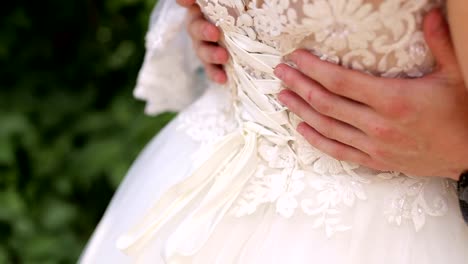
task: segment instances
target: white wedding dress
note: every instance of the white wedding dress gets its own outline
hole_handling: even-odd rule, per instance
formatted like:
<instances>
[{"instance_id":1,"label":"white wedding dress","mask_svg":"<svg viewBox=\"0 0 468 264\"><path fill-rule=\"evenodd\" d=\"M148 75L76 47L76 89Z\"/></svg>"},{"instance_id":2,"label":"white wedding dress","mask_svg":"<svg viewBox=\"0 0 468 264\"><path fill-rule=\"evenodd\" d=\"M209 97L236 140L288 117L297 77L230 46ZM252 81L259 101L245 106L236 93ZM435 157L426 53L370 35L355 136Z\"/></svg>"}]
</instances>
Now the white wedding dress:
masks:
<instances>
[{"instance_id":1,"label":"white wedding dress","mask_svg":"<svg viewBox=\"0 0 468 264\"><path fill-rule=\"evenodd\" d=\"M346 263L459 264L468 262L468 230L460 214L453 181L440 178L416 178L396 172L380 172L331 158L310 146L295 131L295 126L300 120L279 104L275 96L281 89L281 83L273 74L274 67L281 62L283 56L298 48L305 48L325 60L383 77L418 77L430 72L434 62L421 31L423 15L431 8L444 3L433 0L267 0L263 2L236 0L200 0L199 4L207 17L223 30L222 44L230 51L230 62L225 66L230 82L223 87L207 83L196 74L199 65L191 52L185 35L181 33L184 10L175 6L175 0L165 0L157 6L148 37L148 54L140 74L135 96L148 100L148 113L186 108L146 147L125 178L81 258L81 263L150 263L251 264L300 263L342 264ZM203 95L190 104L203 89Z\"/></svg>"}]
</instances>

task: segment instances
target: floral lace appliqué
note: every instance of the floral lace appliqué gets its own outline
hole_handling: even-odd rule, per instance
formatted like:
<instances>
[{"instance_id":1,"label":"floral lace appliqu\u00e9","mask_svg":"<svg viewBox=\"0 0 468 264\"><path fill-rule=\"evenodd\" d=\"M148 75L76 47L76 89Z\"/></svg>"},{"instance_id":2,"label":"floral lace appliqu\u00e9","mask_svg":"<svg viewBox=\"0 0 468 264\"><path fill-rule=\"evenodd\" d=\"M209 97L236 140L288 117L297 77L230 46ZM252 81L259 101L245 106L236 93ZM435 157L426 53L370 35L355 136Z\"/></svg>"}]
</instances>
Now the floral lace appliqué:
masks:
<instances>
[{"instance_id":1,"label":"floral lace appliqu\u00e9","mask_svg":"<svg viewBox=\"0 0 468 264\"><path fill-rule=\"evenodd\" d=\"M400 226L406 220L412 222L416 230L420 230L424 226L427 216L442 216L446 214L448 209L447 200L447 196L453 189L448 180L432 179L424 179L406 176L398 172L388 172L377 175L377 177L390 181L394 186L392 194L387 197L387 203L385 214L389 223Z\"/></svg>"}]
</instances>

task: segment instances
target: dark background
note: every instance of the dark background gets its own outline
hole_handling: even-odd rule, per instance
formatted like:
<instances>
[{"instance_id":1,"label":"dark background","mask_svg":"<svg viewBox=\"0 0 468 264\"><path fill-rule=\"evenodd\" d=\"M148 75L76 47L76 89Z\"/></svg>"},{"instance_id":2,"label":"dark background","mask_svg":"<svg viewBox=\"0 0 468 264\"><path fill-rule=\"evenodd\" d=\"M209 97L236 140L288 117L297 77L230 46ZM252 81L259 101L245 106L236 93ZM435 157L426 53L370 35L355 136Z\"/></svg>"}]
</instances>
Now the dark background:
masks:
<instances>
[{"instance_id":1,"label":"dark background","mask_svg":"<svg viewBox=\"0 0 468 264\"><path fill-rule=\"evenodd\" d=\"M143 114L143 103L132 98L132 91L144 54L144 38L150 13L157 0L45 0L41 1L7 1L0 6L0 256L0 263L75 263L117 186L142 147L165 124L172 118L172 113L149 118Z\"/></svg>"}]
</instances>

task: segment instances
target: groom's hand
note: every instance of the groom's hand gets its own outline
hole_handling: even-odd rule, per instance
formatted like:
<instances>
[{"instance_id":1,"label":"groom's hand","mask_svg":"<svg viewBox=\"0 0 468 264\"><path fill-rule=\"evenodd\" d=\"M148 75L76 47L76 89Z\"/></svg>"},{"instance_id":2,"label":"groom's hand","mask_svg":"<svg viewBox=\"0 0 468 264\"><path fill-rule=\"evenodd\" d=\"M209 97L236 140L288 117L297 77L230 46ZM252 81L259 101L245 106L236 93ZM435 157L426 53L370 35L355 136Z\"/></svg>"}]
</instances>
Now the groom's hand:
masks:
<instances>
[{"instance_id":1,"label":"groom's hand","mask_svg":"<svg viewBox=\"0 0 468 264\"><path fill-rule=\"evenodd\" d=\"M227 50L221 47L217 43L219 40L221 32L217 27L205 19L199 7L194 0L177 0L178 4L188 9L187 18L187 30L193 42L193 46L197 55L204 65L206 73L211 80L221 84L226 82L227 77L222 67L228 60L228 54Z\"/></svg>"},{"instance_id":2,"label":"groom's hand","mask_svg":"<svg viewBox=\"0 0 468 264\"><path fill-rule=\"evenodd\" d=\"M283 64L278 66L275 72L288 88L280 93L279 100L305 121L296 128L313 146L338 159L350 161L381 170L394 170L417 176L439 176L457 179L462 171L468 169L468 93L452 47L448 26L439 11L434 11L427 15L424 24L425 37L438 65L437 69L431 74L419 79L389 79L375 77L322 61L308 52L301 50L295 51L289 58L297 65L298 70Z\"/></svg>"}]
</instances>

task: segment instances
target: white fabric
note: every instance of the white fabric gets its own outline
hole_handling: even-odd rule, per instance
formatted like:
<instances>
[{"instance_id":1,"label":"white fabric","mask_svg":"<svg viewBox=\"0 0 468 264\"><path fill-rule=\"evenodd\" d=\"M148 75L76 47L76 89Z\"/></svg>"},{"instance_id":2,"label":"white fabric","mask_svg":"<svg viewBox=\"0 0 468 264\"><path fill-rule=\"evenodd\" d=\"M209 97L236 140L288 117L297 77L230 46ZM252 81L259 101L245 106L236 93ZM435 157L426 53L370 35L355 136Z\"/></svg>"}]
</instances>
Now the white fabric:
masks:
<instances>
[{"instance_id":1,"label":"white fabric","mask_svg":"<svg viewBox=\"0 0 468 264\"><path fill-rule=\"evenodd\" d=\"M196 71L202 67L199 61L195 56L190 40L184 28L186 9L178 6L176 2L172 0L161 0L152 13L149 29L146 38L146 56L138 77L136 88L134 90L134 96L147 102L145 110L147 114L155 115L167 111L179 111L190 104L201 95L202 91L206 88L206 84Z\"/></svg>"},{"instance_id":2,"label":"white fabric","mask_svg":"<svg viewBox=\"0 0 468 264\"><path fill-rule=\"evenodd\" d=\"M230 80L226 88L214 87L170 124L147 148L135 164L120 188L83 255L83 263L265 263L465 263L468 256L468 230L460 215L453 182L440 178L415 178L396 172L379 172L331 158L310 146L293 130L299 119L281 106L275 96L281 89L280 82L273 74L273 69L292 48L305 47L324 59L376 75L406 77L419 76L430 71L433 62L421 33L422 15L438 1L360 0L267 0L263 3L253 1L247 6L241 0L209 0L200 3L205 14L224 31L223 43L232 57L226 68Z\"/></svg>"}]
</instances>

